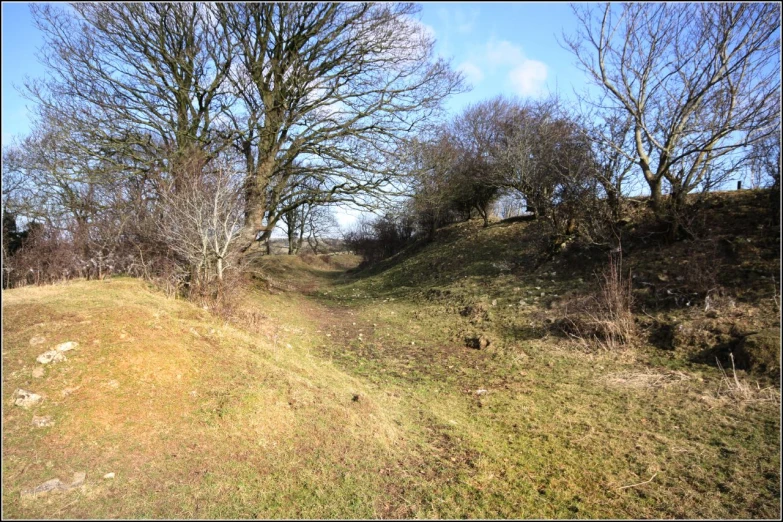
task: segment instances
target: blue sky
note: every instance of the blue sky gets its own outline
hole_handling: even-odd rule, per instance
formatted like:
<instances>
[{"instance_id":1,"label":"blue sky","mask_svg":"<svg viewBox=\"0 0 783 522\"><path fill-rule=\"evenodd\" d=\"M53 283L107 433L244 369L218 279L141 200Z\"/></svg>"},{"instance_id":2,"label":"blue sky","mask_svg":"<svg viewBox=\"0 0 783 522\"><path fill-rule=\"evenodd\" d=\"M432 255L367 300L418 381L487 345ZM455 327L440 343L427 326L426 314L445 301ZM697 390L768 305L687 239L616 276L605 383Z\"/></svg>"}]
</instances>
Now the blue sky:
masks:
<instances>
[{"instance_id":1,"label":"blue sky","mask_svg":"<svg viewBox=\"0 0 783 522\"><path fill-rule=\"evenodd\" d=\"M435 2L422 4L421 21L431 28L437 41L437 53L451 59L454 67L462 71L473 88L471 92L454 96L449 103L450 109L459 110L468 104L499 95L518 96L524 98L541 96L548 92L557 92L564 97L571 97L574 87L581 91L584 87L585 75L574 65L575 57L557 43L565 29L570 35L576 31L576 20L568 3L503 3L499 2L465 3L456 2L452 3Z\"/></svg>"}]
</instances>

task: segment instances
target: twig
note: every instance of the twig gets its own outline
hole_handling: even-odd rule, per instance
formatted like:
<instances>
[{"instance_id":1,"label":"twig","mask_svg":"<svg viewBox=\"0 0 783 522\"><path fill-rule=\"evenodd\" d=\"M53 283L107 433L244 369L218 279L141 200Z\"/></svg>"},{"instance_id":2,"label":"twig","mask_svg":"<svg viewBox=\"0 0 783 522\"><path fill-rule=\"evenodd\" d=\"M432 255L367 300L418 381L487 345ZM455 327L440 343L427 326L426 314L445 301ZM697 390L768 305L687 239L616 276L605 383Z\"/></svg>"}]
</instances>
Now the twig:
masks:
<instances>
[{"instance_id":1,"label":"twig","mask_svg":"<svg viewBox=\"0 0 783 522\"><path fill-rule=\"evenodd\" d=\"M658 472L655 472L649 480L642 482L630 485L619 487L615 489L620 490L638 486L646 484L650 482L657 476Z\"/></svg>"}]
</instances>

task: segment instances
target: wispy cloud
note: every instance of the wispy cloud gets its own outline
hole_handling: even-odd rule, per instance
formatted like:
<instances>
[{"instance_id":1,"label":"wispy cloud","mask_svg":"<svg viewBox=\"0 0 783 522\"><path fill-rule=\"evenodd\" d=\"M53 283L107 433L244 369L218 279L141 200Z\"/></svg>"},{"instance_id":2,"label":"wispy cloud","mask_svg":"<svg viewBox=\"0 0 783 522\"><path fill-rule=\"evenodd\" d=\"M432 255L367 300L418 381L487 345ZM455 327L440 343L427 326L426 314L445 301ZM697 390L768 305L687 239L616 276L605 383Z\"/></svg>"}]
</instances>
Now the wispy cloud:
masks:
<instances>
[{"instance_id":1,"label":"wispy cloud","mask_svg":"<svg viewBox=\"0 0 783 522\"><path fill-rule=\"evenodd\" d=\"M475 64L470 61L465 61L457 66L457 70L463 73L468 81L475 86L477 84L481 82L484 78L484 74L482 70Z\"/></svg>"},{"instance_id":2,"label":"wispy cloud","mask_svg":"<svg viewBox=\"0 0 783 522\"><path fill-rule=\"evenodd\" d=\"M515 67L510 71L508 76L517 94L522 96L537 97L544 93L544 88L548 73L547 66L542 62L534 60L524 59L522 63Z\"/></svg>"},{"instance_id":3,"label":"wispy cloud","mask_svg":"<svg viewBox=\"0 0 783 522\"><path fill-rule=\"evenodd\" d=\"M484 58L487 65L494 71L500 69L508 69L506 77L516 94L523 96L536 97L543 94L548 74L548 68L546 64L526 57L521 47L506 40L499 41L492 39L486 45Z\"/></svg>"},{"instance_id":4,"label":"wispy cloud","mask_svg":"<svg viewBox=\"0 0 783 522\"><path fill-rule=\"evenodd\" d=\"M449 29L461 34L471 34L474 29L475 23L479 16L480 11L478 7L473 8L466 12L463 8L455 7L450 8L442 8L438 11L438 15L441 20Z\"/></svg>"}]
</instances>

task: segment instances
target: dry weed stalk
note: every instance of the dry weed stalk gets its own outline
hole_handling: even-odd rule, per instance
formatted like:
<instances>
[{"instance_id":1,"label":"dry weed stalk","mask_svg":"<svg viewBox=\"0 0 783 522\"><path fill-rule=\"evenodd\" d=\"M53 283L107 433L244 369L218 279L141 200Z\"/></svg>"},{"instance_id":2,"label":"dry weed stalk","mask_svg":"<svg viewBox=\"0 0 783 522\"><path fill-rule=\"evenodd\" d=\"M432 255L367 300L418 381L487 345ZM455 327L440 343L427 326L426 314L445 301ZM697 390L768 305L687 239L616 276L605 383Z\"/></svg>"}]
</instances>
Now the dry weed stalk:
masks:
<instances>
[{"instance_id":1,"label":"dry weed stalk","mask_svg":"<svg viewBox=\"0 0 783 522\"><path fill-rule=\"evenodd\" d=\"M732 365L732 378L729 377L718 359L716 358L717 365L722 373L722 378L716 395L721 396L721 391L722 393L739 402L772 402L779 403L780 399L780 392L773 387L769 387L761 388L757 381L755 388L739 379L736 373L733 353L729 354Z\"/></svg>"},{"instance_id":2,"label":"dry weed stalk","mask_svg":"<svg viewBox=\"0 0 783 522\"><path fill-rule=\"evenodd\" d=\"M609 262L598 278L598 291L592 295L576 299L574 309L570 315L567 310L559 323L562 331L584 346L596 345L608 350L616 350L626 345L632 344L636 336L636 328L631 310L633 301L630 273L624 277L622 266L622 252L609 256Z\"/></svg>"}]
</instances>

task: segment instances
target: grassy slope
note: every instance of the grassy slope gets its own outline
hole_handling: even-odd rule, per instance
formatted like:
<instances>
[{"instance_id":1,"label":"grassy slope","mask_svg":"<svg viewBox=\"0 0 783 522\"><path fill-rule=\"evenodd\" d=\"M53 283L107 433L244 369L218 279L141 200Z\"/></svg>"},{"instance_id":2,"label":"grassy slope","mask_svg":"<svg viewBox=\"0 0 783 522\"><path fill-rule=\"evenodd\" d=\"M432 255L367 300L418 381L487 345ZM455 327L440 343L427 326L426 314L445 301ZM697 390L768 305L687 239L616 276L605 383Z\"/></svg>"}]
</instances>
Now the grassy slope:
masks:
<instances>
[{"instance_id":1,"label":"grassy slope","mask_svg":"<svg viewBox=\"0 0 783 522\"><path fill-rule=\"evenodd\" d=\"M394 384L406 388L433 425L450 432L474 455L468 481L453 490L449 515L492 517L718 517L775 517L780 514L780 435L779 402L760 392L757 402L739 402L721 393L722 375L706 355L718 342L732 348L743 333L780 326L772 279L779 271L779 227L770 224L763 193L717 195L705 213L709 239L667 245L656 241L642 222L627 234L625 263L637 276L634 293L639 307L640 342L637 348L619 353L585 352L551 333L547 326L565 295L589 289L604 257L581 251L542 262L536 223L500 223L483 230L478 223L459 224L444 231L434 243L414 248L358 276L351 285L323 291L322 298L357 310L366 323L385 324L385 331L330 348L345 368L387 386ZM651 345L662 325L690 334L680 336L675 350ZM467 350L464 339L480 335L493 339L487 350ZM739 372L740 379L779 389L773 381ZM715 318L702 309L707 290L718 305ZM734 246L726 256L714 251L728 240ZM653 482L632 488L616 489L653 478Z\"/></svg>"},{"instance_id":2,"label":"grassy slope","mask_svg":"<svg viewBox=\"0 0 783 522\"><path fill-rule=\"evenodd\" d=\"M299 319L300 302L267 296L262 312L268 325L266 335L251 335L221 324L187 302L168 300L135 280L119 279L8 291L3 295L3 516L37 518L59 517L228 518L277 517L371 517L384 511L379 502L388 480L378 473L378 466L395 467L398 456L408 453L392 408L367 396L365 384L308 352L315 332ZM87 486L82 494L66 494L35 501L20 500L20 491L57 476L66 481L76 471L87 471ZM31 378L36 356L54 344L68 340L80 342L79 349L68 353L68 361L48 366L44 378ZM43 404L28 411L10 405L12 393L18 387L44 395ZM52 415L57 423L52 428L32 428L32 415ZM45 345L30 346L28 340L39 334L47 338ZM114 482L100 478L107 472L117 473ZM362 394L365 399L354 403L353 394Z\"/></svg>"},{"instance_id":3,"label":"grassy slope","mask_svg":"<svg viewBox=\"0 0 783 522\"><path fill-rule=\"evenodd\" d=\"M780 513L780 406L770 402L738 402L719 394L720 375L714 367L693 361L693 356L647 345L620 353L586 352L547 334L545 319L557 310L549 307L568 292L589 287L595 265L561 259L538 265L535 224L499 224L484 230L470 222L444 231L439 240L346 281L342 273L281 256L264 259L265 288L248 297L259 318L258 333L251 334L223 325L188 303L170 300L128 279L13 290L3 294L4 517L220 517L405 518L409 517L538 518L776 518ZM716 320L766 326L775 321L763 280L743 282L737 308L750 317L723 310ZM695 245L675 246L685 253L638 243L627 260L637 273L667 271ZM759 276L780 260L757 254L769 251L766 233L745 223L752 233L731 262ZM20 500L19 491L57 476L66 480L75 470L88 472L86 489L33 502ZM29 376L37 354L64 340L80 341L80 347L38 380ZM651 313L659 322L708 320L694 308L663 305ZM44 394L44 403L30 412L8 405L16 387ZM463 338L481 334L493 340L485 350L467 349ZM55 427L38 429L29 425L33 415L53 415ZM663 287L637 296L642 300L668 295ZM45 335L47 344L31 347L27 341L35 335ZM100 478L109 470L118 473L114 482ZM727 294L739 289L723 281Z\"/></svg>"}]
</instances>

